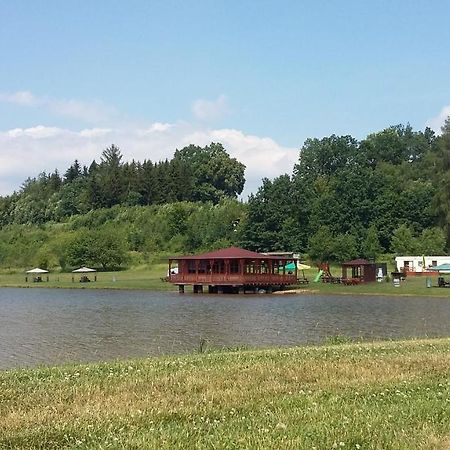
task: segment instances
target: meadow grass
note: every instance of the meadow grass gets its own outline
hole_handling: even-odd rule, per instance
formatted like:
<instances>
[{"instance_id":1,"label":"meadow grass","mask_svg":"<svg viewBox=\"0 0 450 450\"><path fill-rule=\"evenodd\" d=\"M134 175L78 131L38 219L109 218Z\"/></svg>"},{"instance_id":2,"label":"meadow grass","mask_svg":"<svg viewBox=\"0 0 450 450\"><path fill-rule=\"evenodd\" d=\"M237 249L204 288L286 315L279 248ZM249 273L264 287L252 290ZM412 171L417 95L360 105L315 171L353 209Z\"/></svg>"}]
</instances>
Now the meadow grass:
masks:
<instances>
[{"instance_id":1,"label":"meadow grass","mask_svg":"<svg viewBox=\"0 0 450 450\"><path fill-rule=\"evenodd\" d=\"M338 284L332 284L319 282L317 283L310 282L306 287L302 286L304 288L326 294L362 294L385 295L394 296L399 295L418 296L427 297L431 296L436 297L446 297L450 298L450 288L438 288L438 275L430 276L432 284L432 288L427 288L426 281L427 276L408 276L405 280L400 282L400 287L395 287L392 281L388 282L385 281L381 282L364 283L357 285L349 286ZM312 280L317 271L310 271L309 279ZM445 278L449 281L450 277L448 274Z\"/></svg>"},{"instance_id":2,"label":"meadow grass","mask_svg":"<svg viewBox=\"0 0 450 450\"><path fill-rule=\"evenodd\" d=\"M332 449L448 449L450 444L450 339L363 343L249 351L218 352L94 364L0 371L0 448L7 449Z\"/></svg>"},{"instance_id":3,"label":"meadow grass","mask_svg":"<svg viewBox=\"0 0 450 450\"><path fill-rule=\"evenodd\" d=\"M32 282L33 276L28 276L28 282L25 281L26 274L22 271L13 271L9 272L3 271L0 275L0 287L22 287L45 288L71 288L94 289L143 289L159 291L175 290L177 288L169 283L160 280L166 276L167 270L167 264L161 263L148 266L138 267L122 271L112 272L99 272L95 274L87 274L91 282L87 283L80 283L80 274L64 273L54 272L49 274L49 282L46 281L46 275L42 276L43 282L37 283ZM94 276L98 278L94 282Z\"/></svg>"},{"instance_id":4,"label":"meadow grass","mask_svg":"<svg viewBox=\"0 0 450 450\"><path fill-rule=\"evenodd\" d=\"M79 283L80 275L74 274L74 281L72 281L72 273L64 273L54 272L49 274L49 282L35 283L31 281L33 277L28 277L28 282L25 282L25 274L23 270L4 271L0 272L0 287L64 288L101 289L138 289L158 291L176 291L177 287L161 280L167 275L167 264L163 263L131 268L127 270L115 272L97 272L97 282ZM437 288L437 275L431 277L433 288L426 288L426 277L415 277L411 276L402 281L400 287L394 287L393 282L367 283L351 286L324 283L320 282L316 283L312 282L307 285L291 286L287 288L300 288L307 293L335 294L384 295L394 296L399 295L430 297L450 297L450 288ZM304 272L310 281L314 278L318 270L311 269ZM88 274L89 278L93 281L94 275ZM188 287L185 292L191 292ZM334 272L338 273L337 268ZM41 278L46 279L45 275ZM447 280L450 278L447 274Z\"/></svg>"}]
</instances>

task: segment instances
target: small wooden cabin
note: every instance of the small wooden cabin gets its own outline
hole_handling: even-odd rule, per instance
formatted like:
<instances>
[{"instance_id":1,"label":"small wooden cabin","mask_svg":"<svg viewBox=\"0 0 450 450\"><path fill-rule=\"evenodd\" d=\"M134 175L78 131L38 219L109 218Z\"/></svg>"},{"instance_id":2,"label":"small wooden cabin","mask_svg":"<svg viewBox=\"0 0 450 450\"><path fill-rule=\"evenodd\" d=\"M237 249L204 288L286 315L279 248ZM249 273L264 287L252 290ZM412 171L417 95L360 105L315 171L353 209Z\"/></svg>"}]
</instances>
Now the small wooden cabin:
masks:
<instances>
[{"instance_id":1,"label":"small wooden cabin","mask_svg":"<svg viewBox=\"0 0 450 450\"><path fill-rule=\"evenodd\" d=\"M296 258L262 254L235 247L231 247L203 254L169 258L168 281L179 286L179 291L184 292L185 285L192 285L194 293L202 292L206 285L209 293L242 293L250 291L255 292L262 290L269 292L297 282L297 262ZM289 263L295 263L293 270L286 267Z\"/></svg>"},{"instance_id":2,"label":"small wooden cabin","mask_svg":"<svg viewBox=\"0 0 450 450\"><path fill-rule=\"evenodd\" d=\"M342 264L342 280L354 280L358 282L372 282L376 281L376 264L368 261L364 259L354 259L356 260L349 261ZM347 272L350 271L350 273Z\"/></svg>"}]
</instances>

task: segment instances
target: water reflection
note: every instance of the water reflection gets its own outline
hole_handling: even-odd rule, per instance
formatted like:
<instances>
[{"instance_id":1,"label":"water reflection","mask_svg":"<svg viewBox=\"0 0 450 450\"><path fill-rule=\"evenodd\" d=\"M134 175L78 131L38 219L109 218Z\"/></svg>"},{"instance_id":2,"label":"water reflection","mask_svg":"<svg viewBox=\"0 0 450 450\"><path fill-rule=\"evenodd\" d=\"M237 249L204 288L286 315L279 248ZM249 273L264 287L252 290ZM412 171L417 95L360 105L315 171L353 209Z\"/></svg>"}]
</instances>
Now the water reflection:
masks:
<instances>
[{"instance_id":1,"label":"water reflection","mask_svg":"<svg viewBox=\"0 0 450 450\"><path fill-rule=\"evenodd\" d=\"M267 347L277 345L284 346L318 342L337 334L368 339L436 336L450 336L450 300L440 299L337 296L277 296L255 295L238 296L180 295L176 293L157 293L144 291L58 290L38 289L0 289L0 368L69 362L90 361L185 352L197 349L201 340L206 339L211 347Z\"/></svg>"}]
</instances>

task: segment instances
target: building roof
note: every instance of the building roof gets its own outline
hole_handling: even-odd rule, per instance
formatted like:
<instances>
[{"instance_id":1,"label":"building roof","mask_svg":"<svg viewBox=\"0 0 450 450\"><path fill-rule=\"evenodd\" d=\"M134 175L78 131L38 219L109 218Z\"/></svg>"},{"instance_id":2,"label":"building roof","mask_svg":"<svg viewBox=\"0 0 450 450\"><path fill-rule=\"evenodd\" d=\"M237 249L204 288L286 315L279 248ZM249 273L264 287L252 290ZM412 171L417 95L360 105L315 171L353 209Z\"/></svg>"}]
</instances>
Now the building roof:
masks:
<instances>
[{"instance_id":1,"label":"building roof","mask_svg":"<svg viewBox=\"0 0 450 450\"><path fill-rule=\"evenodd\" d=\"M222 249L198 255L191 255L171 258L177 260L194 260L217 259L250 259L273 260L287 260L291 261L293 259L285 257L263 254L236 247L231 247Z\"/></svg>"},{"instance_id":2,"label":"building roof","mask_svg":"<svg viewBox=\"0 0 450 450\"><path fill-rule=\"evenodd\" d=\"M342 263L342 266L360 266L373 265L374 263L369 261L365 259L359 258L361 259L357 259Z\"/></svg>"}]
</instances>

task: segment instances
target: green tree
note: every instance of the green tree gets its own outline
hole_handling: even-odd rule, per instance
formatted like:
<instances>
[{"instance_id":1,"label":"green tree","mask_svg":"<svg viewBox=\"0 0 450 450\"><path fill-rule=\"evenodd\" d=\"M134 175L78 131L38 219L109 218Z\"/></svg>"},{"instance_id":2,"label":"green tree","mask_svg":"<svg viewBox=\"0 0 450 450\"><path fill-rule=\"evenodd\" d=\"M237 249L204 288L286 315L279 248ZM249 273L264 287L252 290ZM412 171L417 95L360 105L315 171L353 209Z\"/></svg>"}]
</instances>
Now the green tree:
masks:
<instances>
[{"instance_id":1,"label":"green tree","mask_svg":"<svg viewBox=\"0 0 450 450\"><path fill-rule=\"evenodd\" d=\"M391 245L391 249L395 254L400 255L411 255L417 253L418 247L416 237L415 239L412 229L408 226L402 223L398 228L394 230Z\"/></svg>"},{"instance_id":2,"label":"green tree","mask_svg":"<svg viewBox=\"0 0 450 450\"><path fill-rule=\"evenodd\" d=\"M68 245L66 250L65 259L68 265L73 267L80 266L86 266L101 267L104 269L117 269L127 261L125 238L111 227L102 227L101 229L95 230L79 230Z\"/></svg>"},{"instance_id":3,"label":"green tree","mask_svg":"<svg viewBox=\"0 0 450 450\"><path fill-rule=\"evenodd\" d=\"M263 183L255 195L250 196L248 202L248 215L247 219L243 225L242 238L242 245L247 248L257 251L278 251L283 250L296 251L300 251L304 249L301 242L302 230L299 229L297 221L292 216L294 205L293 185L289 176L285 174L276 178L272 181L267 178L263 179Z\"/></svg>"},{"instance_id":4,"label":"green tree","mask_svg":"<svg viewBox=\"0 0 450 450\"><path fill-rule=\"evenodd\" d=\"M446 239L445 232L441 228L435 227L433 228L428 228L423 230L418 241L418 253L425 255L440 255L445 254Z\"/></svg>"},{"instance_id":5,"label":"green tree","mask_svg":"<svg viewBox=\"0 0 450 450\"><path fill-rule=\"evenodd\" d=\"M335 256L334 242L334 238L328 226L320 226L316 233L311 236L309 240L308 247L308 254L310 258L313 262L319 263L328 262L333 260Z\"/></svg>"},{"instance_id":6,"label":"green tree","mask_svg":"<svg viewBox=\"0 0 450 450\"><path fill-rule=\"evenodd\" d=\"M376 260L379 255L383 253L383 249L380 244L377 230L375 226L371 225L368 230L362 245L362 255L369 260Z\"/></svg>"},{"instance_id":7,"label":"green tree","mask_svg":"<svg viewBox=\"0 0 450 450\"><path fill-rule=\"evenodd\" d=\"M191 145L180 150L176 150L174 157L175 162L181 162L188 166L193 178L192 191L193 189L193 200L198 201L211 201L217 204L221 198L228 197L236 198L242 191L245 183L244 173L246 167L236 159L231 157L220 143L212 143L204 148L195 145Z\"/></svg>"},{"instance_id":8,"label":"green tree","mask_svg":"<svg viewBox=\"0 0 450 450\"><path fill-rule=\"evenodd\" d=\"M448 117L442 129L442 134L438 140L433 152L430 155L428 164L430 172L436 186L436 191L432 201L432 206L434 214L437 219L437 224L445 231L447 246L450 247L450 117Z\"/></svg>"},{"instance_id":9,"label":"green tree","mask_svg":"<svg viewBox=\"0 0 450 450\"><path fill-rule=\"evenodd\" d=\"M356 239L353 235L349 234L339 234L333 238L332 246L332 259L340 263L348 261L353 259L358 256L357 244Z\"/></svg>"},{"instance_id":10,"label":"green tree","mask_svg":"<svg viewBox=\"0 0 450 450\"><path fill-rule=\"evenodd\" d=\"M122 156L119 148L113 144L102 152L101 161L98 168L98 181L102 194L102 206L109 207L122 202L125 191L125 184L124 184Z\"/></svg>"},{"instance_id":11,"label":"green tree","mask_svg":"<svg viewBox=\"0 0 450 450\"><path fill-rule=\"evenodd\" d=\"M95 232L93 237L96 254L96 262L105 270L109 269L112 270L117 269L127 262L126 245L125 240L121 234L113 229L106 228L100 231Z\"/></svg>"}]
</instances>

